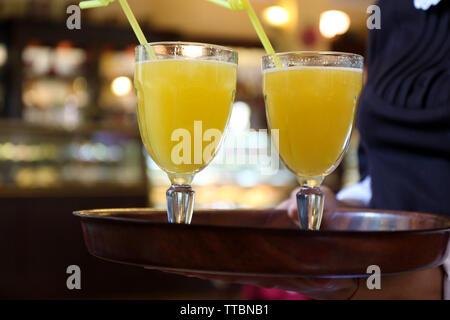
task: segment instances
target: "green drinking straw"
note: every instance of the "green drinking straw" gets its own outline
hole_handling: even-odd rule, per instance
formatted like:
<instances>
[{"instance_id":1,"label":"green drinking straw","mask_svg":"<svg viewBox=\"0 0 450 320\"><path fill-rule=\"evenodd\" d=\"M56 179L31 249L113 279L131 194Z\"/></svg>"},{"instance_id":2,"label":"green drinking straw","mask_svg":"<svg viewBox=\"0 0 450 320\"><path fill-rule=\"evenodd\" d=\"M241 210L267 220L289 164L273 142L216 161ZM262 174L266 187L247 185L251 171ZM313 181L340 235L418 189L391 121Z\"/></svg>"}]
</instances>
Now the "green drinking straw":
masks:
<instances>
[{"instance_id":1,"label":"green drinking straw","mask_svg":"<svg viewBox=\"0 0 450 320\"><path fill-rule=\"evenodd\" d=\"M153 51L151 47L147 45L148 42L145 37L139 25L126 0L118 0L137 38L141 45L144 45L150 58L152 59L156 59L155 53ZM88 1L84 1L80 2L79 7L82 9L94 8L99 7L103 7L116 0L90 0Z\"/></svg>"},{"instance_id":2,"label":"green drinking straw","mask_svg":"<svg viewBox=\"0 0 450 320\"><path fill-rule=\"evenodd\" d=\"M246 11L265 50L267 54L276 54L261 24L252 6L248 0L205 0L210 2L229 9L235 11ZM276 62L278 59L276 56L275 58Z\"/></svg>"}]
</instances>

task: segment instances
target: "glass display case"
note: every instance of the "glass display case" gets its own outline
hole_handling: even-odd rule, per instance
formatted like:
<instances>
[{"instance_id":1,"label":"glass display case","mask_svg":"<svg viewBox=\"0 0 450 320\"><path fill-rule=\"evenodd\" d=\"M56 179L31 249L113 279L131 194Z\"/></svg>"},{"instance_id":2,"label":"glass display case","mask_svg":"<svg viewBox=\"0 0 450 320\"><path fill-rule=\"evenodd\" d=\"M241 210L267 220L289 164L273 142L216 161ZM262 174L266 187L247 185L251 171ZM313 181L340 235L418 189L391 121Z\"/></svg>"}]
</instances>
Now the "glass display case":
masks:
<instances>
[{"instance_id":1,"label":"glass display case","mask_svg":"<svg viewBox=\"0 0 450 320\"><path fill-rule=\"evenodd\" d=\"M89 50L75 47L68 41L61 41L53 47L31 42L27 44L22 53L23 68L22 97L23 108L22 117L26 122L38 124L45 126L58 126L70 129L92 122L115 123L124 126L136 126L135 107L136 103L132 83L134 60L134 52L132 47L116 49L105 48L100 51L94 77L88 61Z\"/></svg>"},{"instance_id":2,"label":"glass display case","mask_svg":"<svg viewBox=\"0 0 450 320\"><path fill-rule=\"evenodd\" d=\"M85 128L76 132L58 128L45 128L20 122L10 122L0 121L0 194L4 195L13 193L17 194L37 192L44 193L85 193L93 192L97 194L105 190L130 191L134 190L140 194L146 189L143 160L140 141L134 132L115 131L110 129L104 130L100 128Z\"/></svg>"},{"instance_id":3,"label":"glass display case","mask_svg":"<svg viewBox=\"0 0 450 320\"><path fill-rule=\"evenodd\" d=\"M45 126L53 126L57 125L68 129L78 127L83 121L83 112L90 102L90 99L86 77L86 51L80 48L74 48L69 41L61 41L55 47L29 42L22 52L23 71L22 94L22 100L23 106L22 117L26 122L38 124Z\"/></svg>"},{"instance_id":4,"label":"glass display case","mask_svg":"<svg viewBox=\"0 0 450 320\"><path fill-rule=\"evenodd\" d=\"M39 21L10 20L1 22L0 35L0 107L2 117L0 124L0 195L11 196L36 193L49 195L54 192L69 194L125 194L145 196L146 192L145 166L135 113L135 99L131 82L134 66L134 36L126 28L93 26L88 28L89 34L83 31L69 32L56 23ZM156 33L155 41L160 39Z\"/></svg>"}]
</instances>

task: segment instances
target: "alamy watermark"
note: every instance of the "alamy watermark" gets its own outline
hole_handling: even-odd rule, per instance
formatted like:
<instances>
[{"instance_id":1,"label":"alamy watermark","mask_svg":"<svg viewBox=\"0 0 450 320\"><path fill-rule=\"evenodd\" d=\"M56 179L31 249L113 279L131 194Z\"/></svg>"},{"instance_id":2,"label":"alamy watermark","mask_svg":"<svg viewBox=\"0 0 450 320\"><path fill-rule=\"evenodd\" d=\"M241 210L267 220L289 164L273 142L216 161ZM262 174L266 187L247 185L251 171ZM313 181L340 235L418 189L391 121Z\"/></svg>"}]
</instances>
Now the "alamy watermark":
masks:
<instances>
[{"instance_id":1,"label":"alamy watermark","mask_svg":"<svg viewBox=\"0 0 450 320\"><path fill-rule=\"evenodd\" d=\"M370 5L369 7L368 5L366 12L370 15L367 20L366 25L369 30L377 29L381 29L381 10L379 6L377 5Z\"/></svg>"},{"instance_id":2,"label":"alamy watermark","mask_svg":"<svg viewBox=\"0 0 450 320\"><path fill-rule=\"evenodd\" d=\"M225 141L222 141L224 135L219 129L211 128L203 131L203 122L199 120L194 122L192 131L185 128L179 128L174 130L171 135L171 141L176 143L171 149L171 162L175 165L189 165L193 164L202 165L207 164L212 161L215 157L220 147L225 149L215 160L215 164L228 165L257 165L260 169L262 174L268 175L276 173L280 167L278 153L275 148L279 142L279 129L271 129L269 138L267 129L232 132L227 133ZM225 145L220 145L221 141Z\"/></svg>"},{"instance_id":3,"label":"alamy watermark","mask_svg":"<svg viewBox=\"0 0 450 320\"><path fill-rule=\"evenodd\" d=\"M380 290L381 288L381 268L377 265L371 265L367 267L366 272L368 274L372 274L367 278L366 283L366 285L369 290L373 290L375 289Z\"/></svg>"},{"instance_id":4,"label":"alamy watermark","mask_svg":"<svg viewBox=\"0 0 450 320\"><path fill-rule=\"evenodd\" d=\"M72 290L76 289L79 290L81 289L81 270L79 266L77 265L69 265L66 269L66 273L69 274L66 281L66 285L67 289Z\"/></svg>"},{"instance_id":5,"label":"alamy watermark","mask_svg":"<svg viewBox=\"0 0 450 320\"><path fill-rule=\"evenodd\" d=\"M73 29L80 30L81 28L81 10L79 6L75 5L71 5L67 7L66 12L69 15L66 21L66 27L70 30L75 30Z\"/></svg>"}]
</instances>

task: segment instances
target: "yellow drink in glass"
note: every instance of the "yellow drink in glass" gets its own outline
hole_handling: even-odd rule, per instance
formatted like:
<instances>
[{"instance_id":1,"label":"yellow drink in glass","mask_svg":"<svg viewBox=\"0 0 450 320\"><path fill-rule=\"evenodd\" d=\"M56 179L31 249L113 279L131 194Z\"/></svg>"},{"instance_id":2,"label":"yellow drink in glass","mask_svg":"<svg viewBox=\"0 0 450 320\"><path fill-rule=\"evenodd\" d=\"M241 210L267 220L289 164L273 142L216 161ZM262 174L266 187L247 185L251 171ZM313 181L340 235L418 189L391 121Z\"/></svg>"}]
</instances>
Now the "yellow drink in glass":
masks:
<instances>
[{"instance_id":1,"label":"yellow drink in glass","mask_svg":"<svg viewBox=\"0 0 450 320\"><path fill-rule=\"evenodd\" d=\"M263 86L267 116L271 129L279 129L279 145L276 146L281 158L289 169L300 178L307 178L324 176L332 172L343 157L352 129L358 95L362 85L362 70L354 68L300 66L289 68L283 68L267 70L264 75Z\"/></svg>"},{"instance_id":2,"label":"yellow drink in glass","mask_svg":"<svg viewBox=\"0 0 450 320\"><path fill-rule=\"evenodd\" d=\"M134 81L137 98L137 115L141 137L146 150L158 166L167 173L172 186L166 191L168 221L172 223L190 223L192 219L195 193L191 186L194 175L206 166L214 157L218 149L231 114L231 110L236 88L238 54L230 48L208 44L183 42L160 42L139 45L135 52L135 72Z\"/></svg>"},{"instance_id":3,"label":"yellow drink in glass","mask_svg":"<svg viewBox=\"0 0 450 320\"><path fill-rule=\"evenodd\" d=\"M296 196L299 222L302 229L319 230L323 214L324 194L319 188L325 176L331 173L341 162L350 140L358 99L362 85L363 57L351 53L329 52L291 52L263 56L263 87L267 119L272 135L272 141L277 149L280 157L289 170L295 174L300 184L300 189Z\"/></svg>"},{"instance_id":4,"label":"yellow drink in glass","mask_svg":"<svg viewBox=\"0 0 450 320\"><path fill-rule=\"evenodd\" d=\"M203 139L203 135L210 129L216 129L223 133L230 115L236 84L237 68L235 64L222 62L180 59L161 60L137 63L135 73L135 86L138 98L137 114L142 139L147 150L155 162L165 171L170 174L192 175L206 166L211 159L203 157L203 150L213 142L212 153L216 152L216 146L219 141L208 141ZM179 152L176 148L184 138L175 133L180 129L184 129L189 135L187 149ZM183 151L189 153L187 159ZM180 162L178 156L182 157L184 161Z\"/></svg>"}]
</instances>

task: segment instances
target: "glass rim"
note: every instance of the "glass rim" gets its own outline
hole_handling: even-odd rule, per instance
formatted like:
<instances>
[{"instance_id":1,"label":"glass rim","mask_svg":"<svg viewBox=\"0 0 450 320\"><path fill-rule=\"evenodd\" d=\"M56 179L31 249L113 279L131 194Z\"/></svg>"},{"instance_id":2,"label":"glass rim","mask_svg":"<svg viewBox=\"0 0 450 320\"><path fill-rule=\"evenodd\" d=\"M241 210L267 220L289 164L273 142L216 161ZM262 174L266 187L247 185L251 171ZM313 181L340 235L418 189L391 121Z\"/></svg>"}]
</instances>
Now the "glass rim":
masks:
<instances>
[{"instance_id":1,"label":"glass rim","mask_svg":"<svg viewBox=\"0 0 450 320\"><path fill-rule=\"evenodd\" d=\"M224 51L228 51L233 53L237 53L238 52L230 47L215 44L207 43L196 42L182 41L159 41L155 42L151 42L143 44L139 44L134 48L137 49L141 47L145 47L147 45L153 46L160 45L165 45L169 46L178 45L187 45L200 46L214 48L219 49Z\"/></svg>"},{"instance_id":2,"label":"glass rim","mask_svg":"<svg viewBox=\"0 0 450 320\"><path fill-rule=\"evenodd\" d=\"M305 55L305 56L309 55L322 56L320 55L327 56L335 56L350 57L354 57L360 59L365 59L362 55L354 53L347 52L333 51L326 50L324 51L292 51L282 52L271 54L265 55L261 58L266 59L276 56L297 55Z\"/></svg>"}]
</instances>

